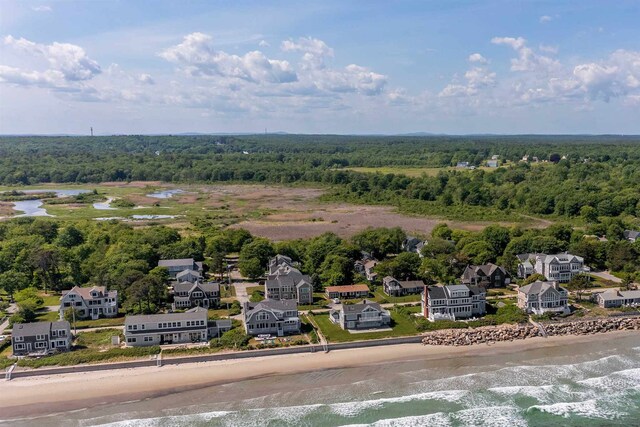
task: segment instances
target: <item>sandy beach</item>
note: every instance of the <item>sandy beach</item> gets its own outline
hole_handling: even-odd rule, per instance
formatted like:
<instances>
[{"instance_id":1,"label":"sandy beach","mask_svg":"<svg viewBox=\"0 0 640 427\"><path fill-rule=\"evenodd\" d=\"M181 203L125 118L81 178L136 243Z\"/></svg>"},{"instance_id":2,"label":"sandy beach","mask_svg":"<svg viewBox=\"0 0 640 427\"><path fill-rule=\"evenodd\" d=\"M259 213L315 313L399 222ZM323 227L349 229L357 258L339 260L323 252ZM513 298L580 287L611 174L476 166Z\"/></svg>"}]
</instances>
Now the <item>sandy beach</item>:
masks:
<instances>
[{"instance_id":1,"label":"sandy beach","mask_svg":"<svg viewBox=\"0 0 640 427\"><path fill-rule=\"evenodd\" d=\"M582 336L563 336L460 347L436 346L424 346L420 344L410 344L332 351L328 353L297 354L246 359L175 365L168 364L162 367L150 367L20 378L9 381L0 380L0 418L5 419L39 416L104 405L163 396L184 391L266 377L341 368L357 367L403 361L451 359L473 356L481 357L555 347L566 347L574 344L600 342L638 335L638 331L620 331L603 334Z\"/></svg>"}]
</instances>

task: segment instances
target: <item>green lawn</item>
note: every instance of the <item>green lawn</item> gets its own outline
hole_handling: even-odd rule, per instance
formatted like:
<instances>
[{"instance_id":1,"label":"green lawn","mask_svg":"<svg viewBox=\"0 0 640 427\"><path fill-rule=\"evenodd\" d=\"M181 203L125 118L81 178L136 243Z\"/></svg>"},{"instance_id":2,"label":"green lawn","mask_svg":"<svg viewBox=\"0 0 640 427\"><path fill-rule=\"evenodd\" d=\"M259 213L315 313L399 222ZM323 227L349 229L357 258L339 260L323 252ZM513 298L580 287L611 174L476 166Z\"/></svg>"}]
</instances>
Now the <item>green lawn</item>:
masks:
<instances>
[{"instance_id":1,"label":"green lawn","mask_svg":"<svg viewBox=\"0 0 640 427\"><path fill-rule=\"evenodd\" d=\"M42 293L41 292L40 297L42 297L44 301L44 306L55 306L60 305L60 295L50 294L46 294Z\"/></svg>"},{"instance_id":2,"label":"green lawn","mask_svg":"<svg viewBox=\"0 0 640 427\"><path fill-rule=\"evenodd\" d=\"M398 312L394 309L391 309L392 325L393 331L388 331L357 333L353 334L344 330L339 326L330 321L328 314L318 314L313 316L313 319L319 327L322 333L329 342L343 342L395 337L416 335L419 333L416 327L416 323L411 316ZM420 307L411 307L404 312L415 312Z\"/></svg>"},{"instance_id":3,"label":"green lawn","mask_svg":"<svg viewBox=\"0 0 640 427\"><path fill-rule=\"evenodd\" d=\"M230 316L229 311L229 310L220 308L222 309L209 309L208 312L208 318L211 319L215 319L228 317Z\"/></svg>"},{"instance_id":4,"label":"green lawn","mask_svg":"<svg viewBox=\"0 0 640 427\"><path fill-rule=\"evenodd\" d=\"M236 297L236 290L234 286L223 285L222 284L220 288L221 292L221 298L229 298Z\"/></svg>"},{"instance_id":5,"label":"green lawn","mask_svg":"<svg viewBox=\"0 0 640 427\"><path fill-rule=\"evenodd\" d=\"M324 297L324 294L320 293L313 293L313 304L307 305L299 305L297 310L304 311L322 309L328 308L329 301Z\"/></svg>"},{"instance_id":6,"label":"green lawn","mask_svg":"<svg viewBox=\"0 0 640 427\"><path fill-rule=\"evenodd\" d=\"M59 319L59 312L57 311L42 311L37 313L36 321L40 322L44 322L49 321L49 322L58 321Z\"/></svg>"},{"instance_id":7,"label":"green lawn","mask_svg":"<svg viewBox=\"0 0 640 427\"><path fill-rule=\"evenodd\" d=\"M124 325L125 317L121 316L122 317L108 318L102 318L95 320L79 320L75 323L77 328L92 328L101 327L120 326Z\"/></svg>"},{"instance_id":8,"label":"green lawn","mask_svg":"<svg viewBox=\"0 0 640 427\"><path fill-rule=\"evenodd\" d=\"M118 336L122 335L122 331L117 329L102 329L104 330L82 332L78 332L74 344L76 347L97 350L104 350L115 347L111 343L112 336Z\"/></svg>"},{"instance_id":9,"label":"green lawn","mask_svg":"<svg viewBox=\"0 0 640 427\"><path fill-rule=\"evenodd\" d=\"M421 294L415 294L398 297L394 297L386 295L383 291L382 287L378 287L373 294L374 296L374 301L381 303L399 303L416 302L420 302L421 298Z\"/></svg>"},{"instance_id":10,"label":"green lawn","mask_svg":"<svg viewBox=\"0 0 640 427\"><path fill-rule=\"evenodd\" d=\"M254 292L257 291L259 291L263 293L265 292L265 287L263 286L252 286L246 288L247 294L250 295Z\"/></svg>"}]
</instances>

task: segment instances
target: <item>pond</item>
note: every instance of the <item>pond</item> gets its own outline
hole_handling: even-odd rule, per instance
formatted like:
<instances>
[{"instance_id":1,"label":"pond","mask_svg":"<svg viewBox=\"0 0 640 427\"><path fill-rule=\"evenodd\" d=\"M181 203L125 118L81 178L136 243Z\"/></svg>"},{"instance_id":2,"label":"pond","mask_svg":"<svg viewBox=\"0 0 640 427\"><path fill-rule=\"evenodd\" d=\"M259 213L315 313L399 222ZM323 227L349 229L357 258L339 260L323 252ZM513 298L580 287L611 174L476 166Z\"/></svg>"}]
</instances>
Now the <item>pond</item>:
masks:
<instances>
[{"instance_id":1,"label":"pond","mask_svg":"<svg viewBox=\"0 0 640 427\"><path fill-rule=\"evenodd\" d=\"M110 197L105 201L103 202L97 202L93 204L93 208L99 210L116 210L116 208L110 206L111 202L115 199Z\"/></svg>"},{"instance_id":2,"label":"pond","mask_svg":"<svg viewBox=\"0 0 640 427\"><path fill-rule=\"evenodd\" d=\"M21 214L15 217L38 216L53 216L47 213L46 209L42 207L43 202L40 198L35 200L29 200L13 202L13 209L17 212L24 212ZM62 197L75 196L84 193L89 193L91 190L83 190L75 189L71 190L67 189L42 189L40 190L16 190L27 194L51 192L56 194L56 197Z\"/></svg>"},{"instance_id":3,"label":"pond","mask_svg":"<svg viewBox=\"0 0 640 427\"><path fill-rule=\"evenodd\" d=\"M171 197L176 194L184 193L186 191L179 189L174 189L170 190L165 190L147 194L148 197L151 197L161 199L166 199Z\"/></svg>"}]
</instances>

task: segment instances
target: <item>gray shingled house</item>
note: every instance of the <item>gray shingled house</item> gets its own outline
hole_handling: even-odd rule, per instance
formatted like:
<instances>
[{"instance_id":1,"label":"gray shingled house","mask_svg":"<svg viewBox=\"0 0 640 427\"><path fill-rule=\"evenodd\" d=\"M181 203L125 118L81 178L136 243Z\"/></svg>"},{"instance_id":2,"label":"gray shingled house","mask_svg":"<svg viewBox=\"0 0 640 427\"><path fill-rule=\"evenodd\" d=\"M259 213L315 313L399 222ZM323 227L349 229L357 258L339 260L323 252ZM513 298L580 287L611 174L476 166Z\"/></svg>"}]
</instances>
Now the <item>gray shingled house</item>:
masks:
<instances>
[{"instance_id":1,"label":"gray shingled house","mask_svg":"<svg viewBox=\"0 0 640 427\"><path fill-rule=\"evenodd\" d=\"M299 304L313 304L313 286L309 276L301 273L298 269L294 267L290 257L278 255L269 261L269 269L267 279L265 282L266 300L294 300Z\"/></svg>"},{"instance_id":2,"label":"gray shingled house","mask_svg":"<svg viewBox=\"0 0 640 427\"><path fill-rule=\"evenodd\" d=\"M414 281L401 281L394 278L395 277L387 276L383 280L383 289L385 293L390 296L398 297L413 294L418 294L422 292L424 287L424 283L420 280Z\"/></svg>"},{"instance_id":3,"label":"gray shingled house","mask_svg":"<svg viewBox=\"0 0 640 427\"><path fill-rule=\"evenodd\" d=\"M532 312L536 314L541 314L547 312L558 312L565 313L569 311L568 306L568 291L564 288L560 287L557 282L549 282L537 281L518 289L518 306L528 312Z\"/></svg>"},{"instance_id":4,"label":"gray shingled house","mask_svg":"<svg viewBox=\"0 0 640 427\"><path fill-rule=\"evenodd\" d=\"M175 279L178 273L182 272L186 270L192 270L201 273L203 270L203 262L197 262L192 258L188 258L186 259L175 259L161 260L158 262L158 266L167 268L168 271L171 278Z\"/></svg>"},{"instance_id":5,"label":"gray shingled house","mask_svg":"<svg viewBox=\"0 0 640 427\"><path fill-rule=\"evenodd\" d=\"M504 287L508 284L510 284L510 275L503 267L490 263L482 265L470 265L466 267L461 277L462 284L471 285L482 286L486 288L497 288Z\"/></svg>"},{"instance_id":6,"label":"gray shingled house","mask_svg":"<svg viewBox=\"0 0 640 427\"><path fill-rule=\"evenodd\" d=\"M343 330L351 329L355 330L370 329L389 327L391 322L391 317L389 312L381 307L380 304L363 299L363 302L358 304L344 304L337 310L331 310L329 316L330 320L334 323L338 324Z\"/></svg>"},{"instance_id":7,"label":"gray shingled house","mask_svg":"<svg viewBox=\"0 0 640 427\"><path fill-rule=\"evenodd\" d=\"M172 306L174 310L179 309L198 307L210 308L218 306L220 301L220 288L219 284L214 282L198 283L183 282L173 285L174 301Z\"/></svg>"},{"instance_id":8,"label":"gray shingled house","mask_svg":"<svg viewBox=\"0 0 640 427\"><path fill-rule=\"evenodd\" d=\"M297 303L293 300L266 300L257 303L245 302L243 307L244 311L244 321L247 334L252 335L267 335L282 336L290 334L299 334L301 325L297 308Z\"/></svg>"},{"instance_id":9,"label":"gray shingled house","mask_svg":"<svg viewBox=\"0 0 640 427\"><path fill-rule=\"evenodd\" d=\"M69 322L65 321L51 322L19 323L13 324L12 333L12 347L14 356L43 355L53 352L60 351L69 351L71 347L72 336Z\"/></svg>"},{"instance_id":10,"label":"gray shingled house","mask_svg":"<svg viewBox=\"0 0 640 427\"><path fill-rule=\"evenodd\" d=\"M170 344L208 342L208 311L200 306L183 313L158 314L150 315L135 315L126 317L124 333L126 344L131 347Z\"/></svg>"},{"instance_id":11,"label":"gray shingled house","mask_svg":"<svg viewBox=\"0 0 640 427\"><path fill-rule=\"evenodd\" d=\"M74 286L70 291L63 291L60 300L60 317L62 320L66 309L75 308L78 318L95 320L101 317L116 317L118 313L118 292L115 290L107 291L105 286L82 287Z\"/></svg>"}]
</instances>

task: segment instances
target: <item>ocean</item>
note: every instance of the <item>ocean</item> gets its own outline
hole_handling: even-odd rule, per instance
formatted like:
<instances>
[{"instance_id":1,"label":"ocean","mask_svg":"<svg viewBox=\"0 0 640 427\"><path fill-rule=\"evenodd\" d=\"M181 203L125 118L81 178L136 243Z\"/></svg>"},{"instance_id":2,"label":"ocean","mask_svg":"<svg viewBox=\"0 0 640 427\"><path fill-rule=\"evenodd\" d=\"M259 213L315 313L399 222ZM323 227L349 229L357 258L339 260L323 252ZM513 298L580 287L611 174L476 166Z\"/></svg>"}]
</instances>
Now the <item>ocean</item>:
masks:
<instances>
[{"instance_id":1,"label":"ocean","mask_svg":"<svg viewBox=\"0 0 640 427\"><path fill-rule=\"evenodd\" d=\"M99 426L120 427L231 426L494 426L520 427L531 426L640 426L640 333L612 339L479 357L458 357L442 360L413 360L342 369L332 369L300 374L265 377L168 394L140 401L113 404L35 419L12 421L11 426Z\"/></svg>"}]
</instances>

